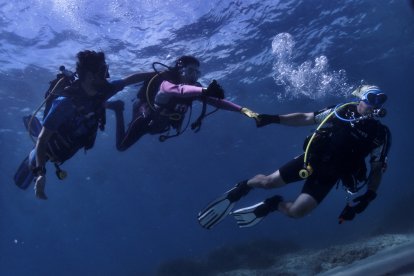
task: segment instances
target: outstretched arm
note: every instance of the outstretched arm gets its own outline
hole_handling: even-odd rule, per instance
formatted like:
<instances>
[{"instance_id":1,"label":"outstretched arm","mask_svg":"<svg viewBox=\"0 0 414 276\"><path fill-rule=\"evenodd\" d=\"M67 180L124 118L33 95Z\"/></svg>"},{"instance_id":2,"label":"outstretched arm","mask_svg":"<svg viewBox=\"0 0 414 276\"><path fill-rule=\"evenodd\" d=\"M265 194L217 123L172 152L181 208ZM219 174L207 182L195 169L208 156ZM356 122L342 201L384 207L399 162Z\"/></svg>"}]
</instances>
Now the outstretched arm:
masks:
<instances>
[{"instance_id":1,"label":"outstretched arm","mask_svg":"<svg viewBox=\"0 0 414 276\"><path fill-rule=\"evenodd\" d=\"M261 114L257 116L257 125L258 127L262 127L269 124L280 124L290 126L304 126L316 124L314 112L309 112L307 113L293 113L282 115L275 115Z\"/></svg>"},{"instance_id":2,"label":"outstretched arm","mask_svg":"<svg viewBox=\"0 0 414 276\"><path fill-rule=\"evenodd\" d=\"M121 91L127 86L138 83L143 82L155 76L156 74L155 72L151 72L149 73L136 73L126 77L122 79L115 80L110 82L112 89L108 91L107 90L106 96L107 100L113 96L120 91Z\"/></svg>"},{"instance_id":3,"label":"outstretched arm","mask_svg":"<svg viewBox=\"0 0 414 276\"><path fill-rule=\"evenodd\" d=\"M205 98L208 104L216 107L220 109L229 110L227 111L241 112L242 108L242 107L234 103L224 99L220 99L211 97L207 97ZM204 98L199 98L199 100L202 100Z\"/></svg>"},{"instance_id":4,"label":"outstretched arm","mask_svg":"<svg viewBox=\"0 0 414 276\"><path fill-rule=\"evenodd\" d=\"M204 88L197 86L181 84L174 84L165 80L161 85L159 94L172 95L176 97L187 98L193 98L197 100L201 100L206 99L207 103L218 108L227 110L232 111L241 112L242 107L229 101L222 99L211 97L206 96L206 91Z\"/></svg>"},{"instance_id":5,"label":"outstretched arm","mask_svg":"<svg viewBox=\"0 0 414 276\"><path fill-rule=\"evenodd\" d=\"M162 94L170 96L178 97L183 98L195 98L199 97L204 94L203 93L203 88L198 86L193 85L181 84L175 84L168 81L163 81L160 86L160 90L159 90L158 94L162 95Z\"/></svg>"},{"instance_id":6,"label":"outstretched arm","mask_svg":"<svg viewBox=\"0 0 414 276\"><path fill-rule=\"evenodd\" d=\"M199 86L180 84L175 84L165 81L160 85L160 90L157 96L160 101L162 97L170 98L166 95L184 98L192 98L196 100L206 100L208 104L216 107L220 109L236 112L240 112L247 116L256 120L258 114L246 108L240 106L230 101L226 100L222 98L223 95L218 91L211 91L215 89L220 90L221 88L217 88L218 84L214 83L209 85L209 88L203 88ZM216 95L217 97L213 96Z\"/></svg>"},{"instance_id":7,"label":"outstretched arm","mask_svg":"<svg viewBox=\"0 0 414 276\"><path fill-rule=\"evenodd\" d=\"M122 79L123 82L125 86L142 82L154 76L154 72L150 72L146 73L136 73L126 77L127 78Z\"/></svg>"},{"instance_id":8,"label":"outstretched arm","mask_svg":"<svg viewBox=\"0 0 414 276\"><path fill-rule=\"evenodd\" d=\"M315 124L315 120L313 111L308 113L293 113L284 115L280 115L280 124L291 126L304 126L311 125Z\"/></svg>"}]
</instances>

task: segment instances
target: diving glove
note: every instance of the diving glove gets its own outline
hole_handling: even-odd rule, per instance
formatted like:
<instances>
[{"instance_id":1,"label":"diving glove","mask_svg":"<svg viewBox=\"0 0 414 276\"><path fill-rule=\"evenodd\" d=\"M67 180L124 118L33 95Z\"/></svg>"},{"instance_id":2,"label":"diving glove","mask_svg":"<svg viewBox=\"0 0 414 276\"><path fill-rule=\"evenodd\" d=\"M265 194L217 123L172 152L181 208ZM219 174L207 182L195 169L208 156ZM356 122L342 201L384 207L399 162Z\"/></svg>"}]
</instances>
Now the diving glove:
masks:
<instances>
[{"instance_id":1,"label":"diving glove","mask_svg":"<svg viewBox=\"0 0 414 276\"><path fill-rule=\"evenodd\" d=\"M338 218L339 225L340 224L341 224L345 221L350 221L354 219L356 215L354 207L353 207L349 204L348 203L342 211Z\"/></svg>"},{"instance_id":2,"label":"diving glove","mask_svg":"<svg viewBox=\"0 0 414 276\"><path fill-rule=\"evenodd\" d=\"M276 124L280 124L280 116L278 115L259 114L258 114L257 117L256 122L256 126L258 127L262 127L272 123Z\"/></svg>"},{"instance_id":3,"label":"diving glove","mask_svg":"<svg viewBox=\"0 0 414 276\"><path fill-rule=\"evenodd\" d=\"M368 191L364 194L355 198L353 201L354 202L358 204L352 206L349 204L347 204L339 216L339 224L343 223L346 220L350 221L354 219L356 215L361 213L366 209L370 202L376 198L376 192L371 190L366 190Z\"/></svg>"},{"instance_id":4,"label":"diving glove","mask_svg":"<svg viewBox=\"0 0 414 276\"><path fill-rule=\"evenodd\" d=\"M203 89L203 93L205 96L212 97L220 99L224 99L224 91L222 87L220 86L216 80L213 80L206 89Z\"/></svg>"}]
</instances>

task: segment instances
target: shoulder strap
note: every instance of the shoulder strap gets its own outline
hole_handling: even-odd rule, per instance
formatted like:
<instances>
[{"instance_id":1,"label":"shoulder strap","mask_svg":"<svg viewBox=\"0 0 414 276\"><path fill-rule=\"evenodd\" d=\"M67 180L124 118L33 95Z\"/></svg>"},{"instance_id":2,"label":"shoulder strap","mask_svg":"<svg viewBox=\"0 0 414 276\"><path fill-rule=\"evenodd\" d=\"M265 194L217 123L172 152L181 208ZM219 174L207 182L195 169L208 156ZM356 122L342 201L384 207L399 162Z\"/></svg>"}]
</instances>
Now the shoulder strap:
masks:
<instances>
[{"instance_id":1,"label":"shoulder strap","mask_svg":"<svg viewBox=\"0 0 414 276\"><path fill-rule=\"evenodd\" d=\"M203 99L202 104L202 110L199 116L191 125L191 128L196 134L201 128L202 121L206 115L207 107L207 101L204 97Z\"/></svg>"},{"instance_id":2,"label":"shoulder strap","mask_svg":"<svg viewBox=\"0 0 414 276\"><path fill-rule=\"evenodd\" d=\"M383 131L385 131L384 140L384 146L381 152L380 160L381 162L385 162L388 155L388 153L391 147L392 141L392 136L390 131L388 127L384 125L381 124Z\"/></svg>"},{"instance_id":3,"label":"shoulder strap","mask_svg":"<svg viewBox=\"0 0 414 276\"><path fill-rule=\"evenodd\" d=\"M48 89L45 93L45 106L43 114L43 120L49 112L53 102L57 97L62 96L66 96L66 95L70 89L77 81L73 80L75 79L67 76L63 74L58 74L56 79L51 81Z\"/></svg>"}]
</instances>

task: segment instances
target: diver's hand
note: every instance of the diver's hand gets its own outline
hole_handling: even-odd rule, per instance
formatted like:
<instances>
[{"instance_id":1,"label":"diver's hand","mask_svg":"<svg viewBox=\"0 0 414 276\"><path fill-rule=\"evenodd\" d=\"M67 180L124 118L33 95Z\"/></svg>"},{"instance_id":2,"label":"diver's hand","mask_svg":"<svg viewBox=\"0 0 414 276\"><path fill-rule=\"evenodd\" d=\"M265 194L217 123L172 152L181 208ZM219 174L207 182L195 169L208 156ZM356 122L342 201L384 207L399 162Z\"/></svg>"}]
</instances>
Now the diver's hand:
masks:
<instances>
[{"instance_id":1,"label":"diver's hand","mask_svg":"<svg viewBox=\"0 0 414 276\"><path fill-rule=\"evenodd\" d=\"M356 213L354 207L349 204L347 204L341 213L338 218L339 222L339 224L341 224L345 221L350 221L354 219L356 215Z\"/></svg>"},{"instance_id":2,"label":"diver's hand","mask_svg":"<svg viewBox=\"0 0 414 276\"><path fill-rule=\"evenodd\" d=\"M354 209L357 214L361 213L366 209L370 202L374 200L375 199L377 195L375 191L370 190L366 190L368 191L364 194L355 198L353 201L353 202L358 203L354 206L353 207Z\"/></svg>"},{"instance_id":3,"label":"diver's hand","mask_svg":"<svg viewBox=\"0 0 414 276\"><path fill-rule=\"evenodd\" d=\"M224 99L224 91L222 87L218 84L216 80L213 80L206 89L203 89L204 94L209 97L212 97L220 99Z\"/></svg>"},{"instance_id":4,"label":"diver's hand","mask_svg":"<svg viewBox=\"0 0 414 276\"><path fill-rule=\"evenodd\" d=\"M258 114L256 118L256 126L258 127L262 127L272 123L276 124L280 124L280 116L278 115L260 114Z\"/></svg>"},{"instance_id":5,"label":"diver's hand","mask_svg":"<svg viewBox=\"0 0 414 276\"><path fill-rule=\"evenodd\" d=\"M356 215L361 213L366 209L370 202L376 198L376 192L368 189L366 193L362 195L357 197L352 201L358 204L356 204L352 206L349 204L347 204L341 213L338 219L339 219L339 224L343 223L345 220L350 221L354 219Z\"/></svg>"},{"instance_id":6,"label":"diver's hand","mask_svg":"<svg viewBox=\"0 0 414 276\"><path fill-rule=\"evenodd\" d=\"M37 177L34 188L35 192L35 194L38 199L47 200L47 197L44 191L45 190L46 176L42 175L41 175Z\"/></svg>"}]
</instances>

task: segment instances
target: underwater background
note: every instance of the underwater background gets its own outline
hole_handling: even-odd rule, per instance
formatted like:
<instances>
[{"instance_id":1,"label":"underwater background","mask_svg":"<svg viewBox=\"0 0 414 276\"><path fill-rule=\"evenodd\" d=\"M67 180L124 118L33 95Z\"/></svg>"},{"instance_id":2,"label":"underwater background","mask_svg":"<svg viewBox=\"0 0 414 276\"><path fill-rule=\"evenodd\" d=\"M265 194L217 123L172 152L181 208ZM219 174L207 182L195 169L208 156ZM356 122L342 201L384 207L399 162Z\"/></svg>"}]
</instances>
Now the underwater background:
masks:
<instances>
[{"instance_id":1,"label":"underwater background","mask_svg":"<svg viewBox=\"0 0 414 276\"><path fill-rule=\"evenodd\" d=\"M189 260L201 259L216 252L216 271L229 269L228 261L243 252L243 264L259 262L267 251L288 251L297 248L321 248L383 233L409 233L414 231L413 203L414 189L412 172L414 168L413 150L414 132L412 120L414 101L414 9L412 1L396 0L270 0L204 1L160 0L148 1L48 0L10 1L0 0L0 108L3 116L0 123L0 275L152 275L165 273L165 266L177 267L183 276ZM394 136L388 166L376 199L367 210L352 221L339 225L336 220L346 202L346 193L340 186L332 191L316 210L302 220L293 220L276 213L269 216L254 228L239 229L231 216L212 230L204 230L197 222L197 213L210 201L240 181L260 173L270 173L301 152L303 140L312 131L312 127L294 128L276 125L257 129L253 120L236 113L220 111L206 118L199 134L189 130L179 137L160 143L157 136L146 135L126 152L117 152L115 146L115 117L109 111L105 132L99 132L95 147L85 154L81 151L62 166L70 175L63 181L56 179L52 165L48 164L47 201L36 200L32 187L23 192L14 185L13 176L18 166L34 145L22 124L22 117L32 113L41 103L50 80L54 79L60 64L74 71L76 52L87 49L105 52L112 81L136 72L151 71L153 61L170 65L180 55L194 55L201 60L202 82L205 86L216 78L226 91L226 98L260 113L276 114L318 110L326 106L352 100L350 94L361 82L378 85L390 96L386 106L388 113L383 120ZM303 183L296 183L277 190L255 191L236 206L245 207L277 193L291 200L300 192ZM138 87L129 87L114 97L126 101L126 120L131 118L131 105ZM191 122L199 115L200 105L195 105ZM201 276L211 272L193 268Z\"/></svg>"}]
</instances>

